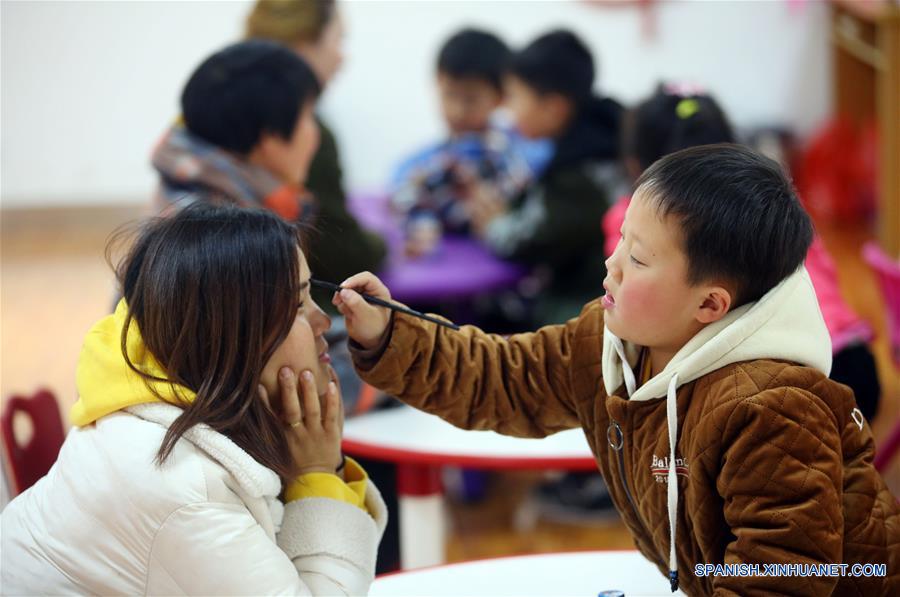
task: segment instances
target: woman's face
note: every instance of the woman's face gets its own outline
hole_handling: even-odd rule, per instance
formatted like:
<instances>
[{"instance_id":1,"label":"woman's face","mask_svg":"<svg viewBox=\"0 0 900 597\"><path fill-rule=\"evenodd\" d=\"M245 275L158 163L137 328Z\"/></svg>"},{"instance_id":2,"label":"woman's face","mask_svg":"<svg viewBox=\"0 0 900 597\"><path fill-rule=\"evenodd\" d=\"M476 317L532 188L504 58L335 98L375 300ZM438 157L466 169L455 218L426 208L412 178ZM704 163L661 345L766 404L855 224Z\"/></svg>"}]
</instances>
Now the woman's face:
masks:
<instances>
[{"instance_id":1,"label":"woman's face","mask_svg":"<svg viewBox=\"0 0 900 597\"><path fill-rule=\"evenodd\" d=\"M294 46L295 51L308 63L315 73L324 88L328 84L340 68L344 60L343 47L343 41L345 33L344 23L340 12L336 7L333 15L322 31L321 35L317 40L300 42Z\"/></svg>"},{"instance_id":2,"label":"woman's face","mask_svg":"<svg viewBox=\"0 0 900 597\"><path fill-rule=\"evenodd\" d=\"M310 271L304 255L300 251L300 273L301 289L295 316L289 333L265 365L261 377L261 382L271 400L279 395L278 373L284 367L288 367L297 375L307 370L313 373L319 395L324 396L330 379L328 345L324 337L331 324L330 319L316 304L310 296L309 289Z\"/></svg>"}]
</instances>

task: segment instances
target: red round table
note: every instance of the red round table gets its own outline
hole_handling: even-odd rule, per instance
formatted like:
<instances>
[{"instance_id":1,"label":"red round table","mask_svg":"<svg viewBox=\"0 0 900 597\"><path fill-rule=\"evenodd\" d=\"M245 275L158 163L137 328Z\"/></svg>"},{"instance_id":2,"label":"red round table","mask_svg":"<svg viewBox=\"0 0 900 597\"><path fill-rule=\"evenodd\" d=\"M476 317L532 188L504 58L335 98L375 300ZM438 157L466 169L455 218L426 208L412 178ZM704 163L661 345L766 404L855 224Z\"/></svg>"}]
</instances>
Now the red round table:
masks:
<instances>
[{"instance_id":1,"label":"red round table","mask_svg":"<svg viewBox=\"0 0 900 597\"><path fill-rule=\"evenodd\" d=\"M343 450L350 455L392 462L398 464L398 481L401 564L404 569L440 564L445 561L445 531L443 511L443 491L440 472L443 465L499 470L536 470L549 469L579 471L596 471L597 467L582 430L576 428L541 439L527 439L505 436L489 431L464 431L434 416L406 406L367 414L347 420L344 427Z\"/></svg>"}]
</instances>

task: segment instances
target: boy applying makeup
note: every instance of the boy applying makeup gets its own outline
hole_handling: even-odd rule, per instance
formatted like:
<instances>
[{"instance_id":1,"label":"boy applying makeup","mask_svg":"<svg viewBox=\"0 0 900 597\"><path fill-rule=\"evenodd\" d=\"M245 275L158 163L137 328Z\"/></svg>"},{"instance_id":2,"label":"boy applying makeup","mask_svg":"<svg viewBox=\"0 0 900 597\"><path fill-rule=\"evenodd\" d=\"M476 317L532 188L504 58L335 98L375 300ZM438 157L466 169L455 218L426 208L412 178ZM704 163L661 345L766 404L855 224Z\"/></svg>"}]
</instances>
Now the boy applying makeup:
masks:
<instances>
[{"instance_id":1,"label":"boy applying makeup","mask_svg":"<svg viewBox=\"0 0 900 597\"><path fill-rule=\"evenodd\" d=\"M812 225L779 165L739 145L698 146L671 154L656 162L638 179L615 252L607 261L606 293L567 323L505 338L466 325L458 332L365 303L358 291L389 301L390 293L376 277L366 272L349 278L332 300L346 317L356 368L368 383L464 429L489 429L519 437L539 437L582 426L615 503L637 546L670 580L672 589L700 595L827 594L889 595L900 592L900 507L872 465L874 438L849 389L828 379L832 349L810 279L802 264L813 235ZM705 564L759 564L759 573L751 576L704 575ZM851 565L884 564L884 576L852 576ZM771 564L800 564L795 576L765 575ZM847 564L846 573L828 574L829 568L802 568L806 565Z\"/></svg>"}]
</instances>

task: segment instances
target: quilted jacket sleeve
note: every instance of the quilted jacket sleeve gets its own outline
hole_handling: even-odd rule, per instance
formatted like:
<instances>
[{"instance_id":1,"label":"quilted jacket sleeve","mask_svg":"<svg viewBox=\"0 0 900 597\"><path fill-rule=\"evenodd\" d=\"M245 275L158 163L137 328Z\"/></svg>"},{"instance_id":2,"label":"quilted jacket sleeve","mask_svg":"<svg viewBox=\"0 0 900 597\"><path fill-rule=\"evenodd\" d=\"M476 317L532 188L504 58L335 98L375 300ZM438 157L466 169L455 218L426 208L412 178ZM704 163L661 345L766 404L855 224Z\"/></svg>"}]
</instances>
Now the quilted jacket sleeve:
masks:
<instances>
[{"instance_id":1,"label":"quilted jacket sleeve","mask_svg":"<svg viewBox=\"0 0 900 597\"><path fill-rule=\"evenodd\" d=\"M386 520L386 510L377 489L370 484L366 493L367 508L374 516L353 505L332 499L309 498L287 503L276 542L242 505L206 502L184 505L169 516L155 537L149 563L146 594L244 595L365 595L374 576L376 551Z\"/></svg>"},{"instance_id":2,"label":"quilted jacket sleeve","mask_svg":"<svg viewBox=\"0 0 900 597\"><path fill-rule=\"evenodd\" d=\"M763 571L763 564L826 564L842 562L843 518L841 503L842 461L838 423L824 402L812 393L792 387L782 387L762 391L739 402L723 430L724 454L716 487L724 500L725 518L735 539L726 548L725 563L757 563ZM838 581L837 577L755 576L751 577L718 577L714 579L714 595L830 595Z\"/></svg>"},{"instance_id":3,"label":"quilted jacket sleeve","mask_svg":"<svg viewBox=\"0 0 900 597\"><path fill-rule=\"evenodd\" d=\"M573 353L589 341L593 349L599 350L600 336L584 341L581 321L585 313L563 325L545 327L536 332L516 335L509 338L488 334L473 326L464 326L461 331L454 331L401 314L394 314L390 338L383 352L369 355L351 346L357 370L365 381L417 408L436 415L463 429L493 430L503 434L522 437L541 437L580 425L573 396L572 369Z\"/></svg>"}]
</instances>

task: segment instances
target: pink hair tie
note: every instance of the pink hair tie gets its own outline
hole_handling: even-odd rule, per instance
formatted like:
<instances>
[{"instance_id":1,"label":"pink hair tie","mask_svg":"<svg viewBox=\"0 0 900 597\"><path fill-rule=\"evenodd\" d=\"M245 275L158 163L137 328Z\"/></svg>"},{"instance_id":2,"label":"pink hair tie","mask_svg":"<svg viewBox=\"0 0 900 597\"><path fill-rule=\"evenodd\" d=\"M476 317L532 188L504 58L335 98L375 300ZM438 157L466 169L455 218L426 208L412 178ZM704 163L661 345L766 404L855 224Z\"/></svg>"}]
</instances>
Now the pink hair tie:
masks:
<instances>
[{"instance_id":1,"label":"pink hair tie","mask_svg":"<svg viewBox=\"0 0 900 597\"><path fill-rule=\"evenodd\" d=\"M684 98L693 97L701 95L706 95L706 90L702 85L686 82L679 82L677 83L666 83L663 88L666 94Z\"/></svg>"}]
</instances>

